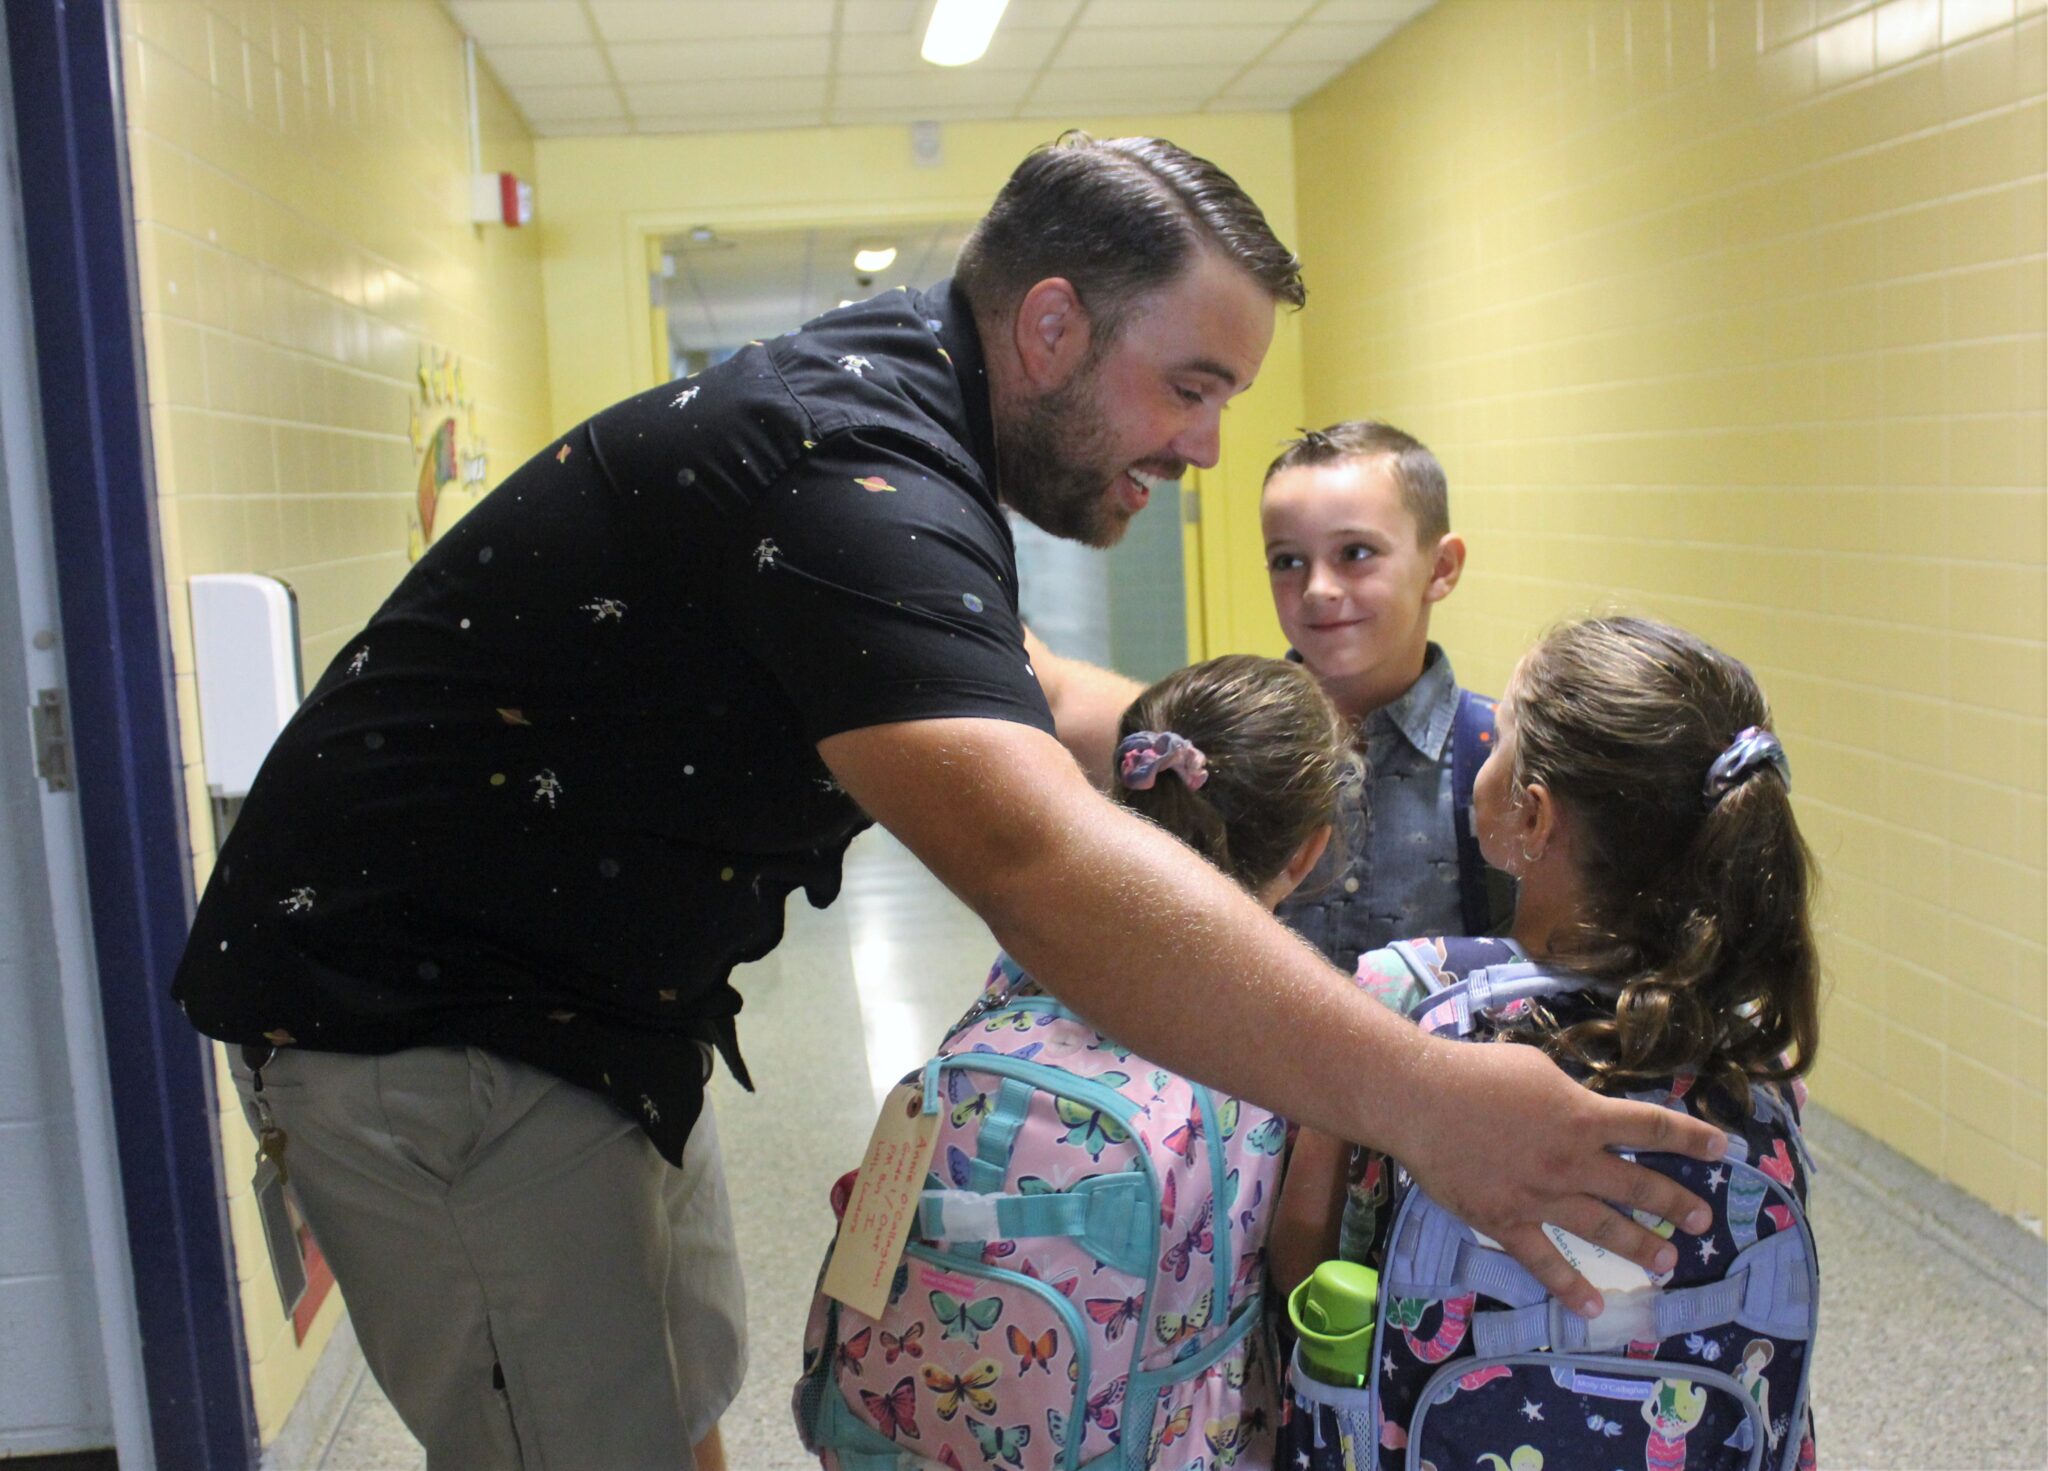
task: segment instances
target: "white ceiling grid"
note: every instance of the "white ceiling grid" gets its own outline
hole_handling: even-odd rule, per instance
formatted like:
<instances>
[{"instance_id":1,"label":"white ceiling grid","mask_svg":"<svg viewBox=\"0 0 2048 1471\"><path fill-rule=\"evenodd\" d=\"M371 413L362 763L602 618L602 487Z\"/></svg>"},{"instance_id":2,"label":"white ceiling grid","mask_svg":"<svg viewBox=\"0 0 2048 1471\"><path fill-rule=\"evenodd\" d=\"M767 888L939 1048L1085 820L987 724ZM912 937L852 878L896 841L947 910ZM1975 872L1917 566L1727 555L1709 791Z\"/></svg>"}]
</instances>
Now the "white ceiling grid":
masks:
<instances>
[{"instance_id":1,"label":"white ceiling grid","mask_svg":"<svg viewBox=\"0 0 2048 1471\"><path fill-rule=\"evenodd\" d=\"M539 136L666 133L933 120L1029 118L1160 110L1208 111L1283 110L1319 89L1435 0L1010 0L987 56L964 68L940 68L917 55L930 0L445 0L448 8Z\"/></svg>"}]
</instances>

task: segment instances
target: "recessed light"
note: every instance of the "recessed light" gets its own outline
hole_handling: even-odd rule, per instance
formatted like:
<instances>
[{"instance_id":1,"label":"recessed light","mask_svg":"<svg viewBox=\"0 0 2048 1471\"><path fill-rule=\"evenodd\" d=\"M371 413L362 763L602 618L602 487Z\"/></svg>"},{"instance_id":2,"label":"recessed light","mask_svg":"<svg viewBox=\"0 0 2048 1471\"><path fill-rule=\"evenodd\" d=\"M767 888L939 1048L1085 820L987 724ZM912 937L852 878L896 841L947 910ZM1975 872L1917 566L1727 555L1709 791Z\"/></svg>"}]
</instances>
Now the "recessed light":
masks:
<instances>
[{"instance_id":1,"label":"recessed light","mask_svg":"<svg viewBox=\"0 0 2048 1471\"><path fill-rule=\"evenodd\" d=\"M871 274L886 270L897 259L898 249L893 246L875 246L858 249L853 258L854 269L864 274Z\"/></svg>"},{"instance_id":2,"label":"recessed light","mask_svg":"<svg viewBox=\"0 0 2048 1471\"><path fill-rule=\"evenodd\" d=\"M984 55L1009 0L937 0L921 48L922 59L943 66L957 66L973 62Z\"/></svg>"}]
</instances>

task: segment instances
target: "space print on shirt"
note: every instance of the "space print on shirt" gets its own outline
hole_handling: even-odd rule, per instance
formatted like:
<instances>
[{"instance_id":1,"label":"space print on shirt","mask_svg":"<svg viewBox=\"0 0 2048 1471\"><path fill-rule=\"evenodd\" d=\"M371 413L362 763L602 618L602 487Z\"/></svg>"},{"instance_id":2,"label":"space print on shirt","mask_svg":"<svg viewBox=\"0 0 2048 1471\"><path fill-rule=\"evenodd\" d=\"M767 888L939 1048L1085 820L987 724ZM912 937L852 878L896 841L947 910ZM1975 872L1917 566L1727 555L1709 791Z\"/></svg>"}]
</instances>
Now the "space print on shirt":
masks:
<instances>
[{"instance_id":1,"label":"space print on shirt","mask_svg":"<svg viewBox=\"0 0 2048 1471\"><path fill-rule=\"evenodd\" d=\"M696 1039L730 1023L724 962L691 936L714 928L724 944L771 945L792 890L822 902L836 889L845 843L866 820L816 757L804 722L917 719L932 707L1048 725L1043 699L1012 626L1014 553L994 490L993 446L971 317L956 295L897 294L601 412L515 470L338 655L276 757L305 800L294 813L260 804L237 823L219 867L274 875L248 896L217 883L201 914L175 997L202 1031L229 1040L377 1049L449 1028L606 1095L675 1160L697 1113ZM650 683L647 670L701 660L765 675L713 694ZM489 844L490 863L446 861L460 842ZM490 944L443 943L450 928L487 926ZM690 923L653 910L681 892ZM431 950L443 969L431 982L417 967ZM357 983L363 956L391 961ZM656 1030L621 1029L621 1019L655 1018Z\"/></svg>"}]
</instances>

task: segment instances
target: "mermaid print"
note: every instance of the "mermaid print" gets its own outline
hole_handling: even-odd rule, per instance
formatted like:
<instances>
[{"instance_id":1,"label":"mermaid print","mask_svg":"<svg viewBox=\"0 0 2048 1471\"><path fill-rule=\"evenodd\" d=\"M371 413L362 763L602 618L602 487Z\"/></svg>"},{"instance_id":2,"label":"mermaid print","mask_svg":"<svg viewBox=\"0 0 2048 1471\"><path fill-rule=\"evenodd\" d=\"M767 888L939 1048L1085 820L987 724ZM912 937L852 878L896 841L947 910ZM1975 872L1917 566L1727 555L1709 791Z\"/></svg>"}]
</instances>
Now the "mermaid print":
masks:
<instances>
[{"instance_id":1,"label":"mermaid print","mask_svg":"<svg viewBox=\"0 0 2048 1471\"><path fill-rule=\"evenodd\" d=\"M1689 1381L1661 1379L1656 1383L1652 1396L1642 1404L1642 1414L1650 1429L1645 1451L1647 1471L1684 1471L1686 1463L1686 1436L1702 1419L1707 1406L1707 1394Z\"/></svg>"},{"instance_id":2,"label":"mermaid print","mask_svg":"<svg viewBox=\"0 0 2048 1471\"><path fill-rule=\"evenodd\" d=\"M1453 1355L1465 1340L1477 1294L1468 1293L1442 1302L1442 1319L1433 1337L1426 1341L1419 1339L1416 1333L1429 1300L1416 1298L1398 1298L1388 1309L1388 1324L1400 1327L1409 1349L1419 1361L1428 1364L1442 1363Z\"/></svg>"},{"instance_id":3,"label":"mermaid print","mask_svg":"<svg viewBox=\"0 0 2048 1471\"><path fill-rule=\"evenodd\" d=\"M1756 1170L1745 1165L1737 1164L1730 1167L1727 1215L1730 1232L1738 1250L1754 1245L1758 1237L1757 1224L1768 1187L1766 1177Z\"/></svg>"},{"instance_id":4,"label":"mermaid print","mask_svg":"<svg viewBox=\"0 0 2048 1471\"><path fill-rule=\"evenodd\" d=\"M1786 1142L1782 1137L1774 1141L1772 1152L1758 1161L1758 1168L1773 1180L1789 1188L1794 1183L1795 1173Z\"/></svg>"}]
</instances>

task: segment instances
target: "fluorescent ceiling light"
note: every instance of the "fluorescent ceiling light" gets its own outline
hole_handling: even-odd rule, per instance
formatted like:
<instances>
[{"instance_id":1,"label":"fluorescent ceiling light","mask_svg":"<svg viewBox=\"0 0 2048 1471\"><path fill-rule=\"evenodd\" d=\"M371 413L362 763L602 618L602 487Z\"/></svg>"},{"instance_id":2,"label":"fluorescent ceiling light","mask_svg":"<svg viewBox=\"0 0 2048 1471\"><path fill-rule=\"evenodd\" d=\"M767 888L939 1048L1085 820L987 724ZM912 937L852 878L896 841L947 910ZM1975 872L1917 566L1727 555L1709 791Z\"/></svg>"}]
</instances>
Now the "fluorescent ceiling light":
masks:
<instances>
[{"instance_id":1,"label":"fluorescent ceiling light","mask_svg":"<svg viewBox=\"0 0 2048 1471\"><path fill-rule=\"evenodd\" d=\"M1009 0L936 0L921 50L922 59L943 66L956 66L974 62L985 53Z\"/></svg>"},{"instance_id":2,"label":"fluorescent ceiling light","mask_svg":"<svg viewBox=\"0 0 2048 1471\"><path fill-rule=\"evenodd\" d=\"M857 272L870 274L886 270L895 261L898 251L893 245L858 249L852 261Z\"/></svg>"}]
</instances>

